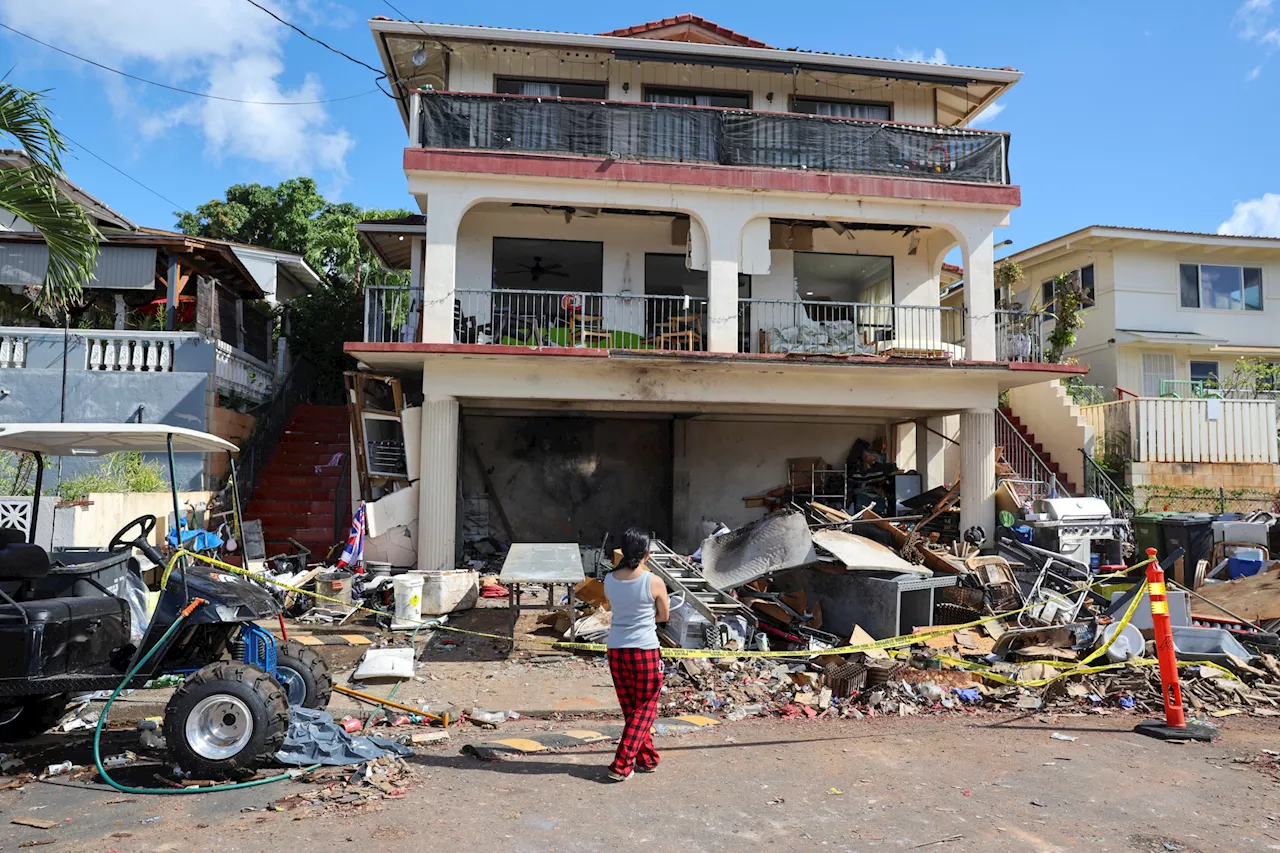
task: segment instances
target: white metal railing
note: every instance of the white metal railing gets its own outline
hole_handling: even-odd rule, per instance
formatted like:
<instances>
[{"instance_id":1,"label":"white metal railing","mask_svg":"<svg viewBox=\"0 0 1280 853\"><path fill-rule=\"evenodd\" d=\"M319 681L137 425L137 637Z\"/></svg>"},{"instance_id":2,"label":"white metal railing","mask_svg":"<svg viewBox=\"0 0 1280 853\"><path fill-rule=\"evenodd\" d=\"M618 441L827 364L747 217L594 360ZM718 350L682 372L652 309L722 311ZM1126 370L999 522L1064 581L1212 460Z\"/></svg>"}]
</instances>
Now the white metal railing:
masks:
<instances>
[{"instance_id":1,"label":"white metal railing","mask_svg":"<svg viewBox=\"0 0 1280 853\"><path fill-rule=\"evenodd\" d=\"M422 289L391 285L366 286L364 293L364 342L404 343L416 341L422 298Z\"/></svg>"},{"instance_id":2,"label":"white metal railing","mask_svg":"<svg viewBox=\"0 0 1280 853\"><path fill-rule=\"evenodd\" d=\"M705 351L706 347L707 300L701 297L503 289L457 290L454 317L455 342L501 345L579 347L595 347L637 350Z\"/></svg>"},{"instance_id":3,"label":"white metal railing","mask_svg":"<svg viewBox=\"0 0 1280 853\"><path fill-rule=\"evenodd\" d=\"M271 396L273 385L273 375L270 366L223 341L217 341L215 345L215 384L219 390L241 394L259 403Z\"/></svg>"},{"instance_id":4,"label":"white metal railing","mask_svg":"<svg viewBox=\"0 0 1280 853\"><path fill-rule=\"evenodd\" d=\"M1123 435L1129 458L1136 462L1196 463L1280 463L1280 449L1277 445L1277 400L1186 399L1142 397L1080 408L1082 415L1093 428L1096 436L1107 437L1106 441L1095 441L1095 455L1101 454L1113 435Z\"/></svg>"},{"instance_id":5,"label":"white metal railing","mask_svg":"<svg viewBox=\"0 0 1280 853\"><path fill-rule=\"evenodd\" d=\"M1017 476L1011 479L1034 486L1031 490L1033 498L1048 497L1056 493L1062 497L1070 497L1070 494L1054 472L1001 410L997 408L995 423L995 445L1002 449L1002 459Z\"/></svg>"},{"instance_id":6,"label":"white metal railing","mask_svg":"<svg viewBox=\"0 0 1280 853\"><path fill-rule=\"evenodd\" d=\"M20 332L0 331L0 368L21 368L26 366L26 353L29 340L27 336Z\"/></svg>"},{"instance_id":7,"label":"white metal railing","mask_svg":"<svg viewBox=\"0 0 1280 853\"><path fill-rule=\"evenodd\" d=\"M83 340L85 352L85 370L97 371L172 372L176 333L112 332L94 330L90 331L78 331L71 333ZM184 338L197 336L178 333Z\"/></svg>"},{"instance_id":8,"label":"white metal railing","mask_svg":"<svg viewBox=\"0 0 1280 853\"><path fill-rule=\"evenodd\" d=\"M999 309L995 311L996 327L996 360L1004 362L1043 362L1045 358L1045 348L1043 334L1043 317L1042 313Z\"/></svg>"},{"instance_id":9,"label":"white metal railing","mask_svg":"<svg viewBox=\"0 0 1280 853\"><path fill-rule=\"evenodd\" d=\"M741 352L820 354L871 354L964 359L964 308L842 302L741 299L738 308Z\"/></svg>"}]
</instances>

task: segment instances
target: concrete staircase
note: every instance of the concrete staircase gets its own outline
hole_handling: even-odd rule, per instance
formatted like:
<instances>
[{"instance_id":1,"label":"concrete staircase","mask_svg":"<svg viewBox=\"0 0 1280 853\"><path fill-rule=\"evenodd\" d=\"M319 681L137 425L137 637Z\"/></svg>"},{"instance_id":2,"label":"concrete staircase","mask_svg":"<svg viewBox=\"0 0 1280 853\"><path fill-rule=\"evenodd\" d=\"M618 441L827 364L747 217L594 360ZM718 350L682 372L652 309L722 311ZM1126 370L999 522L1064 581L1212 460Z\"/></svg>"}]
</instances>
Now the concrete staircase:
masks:
<instances>
[{"instance_id":1,"label":"concrete staircase","mask_svg":"<svg viewBox=\"0 0 1280 853\"><path fill-rule=\"evenodd\" d=\"M1072 495L1080 495L1077 484L1073 482L1045 448L1027 428L1010 408L1001 408L1001 412L1032 453L1037 457L1044 468L1053 473L1063 488ZM1012 447L1005 447L1005 459L1023 479L1031 480L1040 478L1032 465L1025 464L1025 454ZM997 443L1001 443L998 436Z\"/></svg>"},{"instance_id":2,"label":"concrete staircase","mask_svg":"<svg viewBox=\"0 0 1280 853\"><path fill-rule=\"evenodd\" d=\"M312 560L321 560L336 542L345 540L349 512L345 506L340 511L339 530L335 533L335 511L340 490L345 495L349 491L341 487L340 478L349 474L343 465L349 452L348 409L344 406L304 405L296 406L244 512L245 520L261 519L268 554L285 552L289 547L288 539L294 539L312 551Z\"/></svg>"}]
</instances>

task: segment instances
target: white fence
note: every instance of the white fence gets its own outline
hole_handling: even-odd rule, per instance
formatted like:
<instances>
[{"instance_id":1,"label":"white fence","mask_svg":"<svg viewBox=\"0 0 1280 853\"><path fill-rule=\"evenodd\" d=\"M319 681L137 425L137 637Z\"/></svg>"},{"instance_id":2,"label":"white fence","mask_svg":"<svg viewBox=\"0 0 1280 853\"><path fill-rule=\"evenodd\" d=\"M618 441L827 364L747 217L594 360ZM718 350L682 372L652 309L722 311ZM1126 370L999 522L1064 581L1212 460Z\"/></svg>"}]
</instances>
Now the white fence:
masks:
<instances>
[{"instance_id":1,"label":"white fence","mask_svg":"<svg viewBox=\"0 0 1280 853\"><path fill-rule=\"evenodd\" d=\"M1243 400L1138 398L1082 407L1081 412L1095 432L1095 456L1100 456L1119 433L1124 435L1129 456L1134 462L1219 463L1263 463L1280 464L1280 448L1277 443L1277 404L1275 400Z\"/></svg>"}]
</instances>

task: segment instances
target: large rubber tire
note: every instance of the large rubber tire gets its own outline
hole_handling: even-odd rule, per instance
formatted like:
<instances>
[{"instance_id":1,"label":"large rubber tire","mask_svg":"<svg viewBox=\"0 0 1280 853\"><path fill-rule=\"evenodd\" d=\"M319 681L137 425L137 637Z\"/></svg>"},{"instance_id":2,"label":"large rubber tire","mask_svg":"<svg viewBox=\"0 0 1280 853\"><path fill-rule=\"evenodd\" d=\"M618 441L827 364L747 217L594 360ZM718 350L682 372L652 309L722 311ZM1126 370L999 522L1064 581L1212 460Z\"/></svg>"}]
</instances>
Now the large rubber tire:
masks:
<instances>
[{"instance_id":1,"label":"large rubber tire","mask_svg":"<svg viewBox=\"0 0 1280 853\"><path fill-rule=\"evenodd\" d=\"M52 696L24 698L15 715L12 708L0 711L0 743L12 743L36 737L45 732L55 724L66 710L67 697L64 693Z\"/></svg>"},{"instance_id":2,"label":"large rubber tire","mask_svg":"<svg viewBox=\"0 0 1280 853\"><path fill-rule=\"evenodd\" d=\"M277 644L276 650L279 681L284 688L290 705L298 705L312 709L324 709L329 703L333 689L333 681L329 667L323 657L314 650L294 640Z\"/></svg>"},{"instance_id":3,"label":"large rubber tire","mask_svg":"<svg viewBox=\"0 0 1280 853\"><path fill-rule=\"evenodd\" d=\"M163 727L168 748L180 767L200 778L234 778L247 775L273 760L287 733L289 721L289 707L284 690L274 678L259 667L243 663L219 662L204 667L186 678L167 704Z\"/></svg>"}]
</instances>

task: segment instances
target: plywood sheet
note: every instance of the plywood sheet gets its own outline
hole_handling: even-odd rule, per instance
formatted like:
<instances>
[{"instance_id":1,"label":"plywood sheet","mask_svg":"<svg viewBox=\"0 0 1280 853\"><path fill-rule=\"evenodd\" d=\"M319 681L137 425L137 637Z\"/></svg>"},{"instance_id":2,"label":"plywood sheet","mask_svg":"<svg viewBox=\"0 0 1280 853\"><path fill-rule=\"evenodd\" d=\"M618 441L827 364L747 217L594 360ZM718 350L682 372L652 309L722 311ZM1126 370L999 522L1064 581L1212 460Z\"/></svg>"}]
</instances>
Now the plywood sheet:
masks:
<instances>
[{"instance_id":1,"label":"plywood sheet","mask_svg":"<svg viewBox=\"0 0 1280 853\"><path fill-rule=\"evenodd\" d=\"M927 568L907 562L891 549L873 540L840 530L819 530L812 533L813 543L833 554L851 571L890 571L931 576L932 572Z\"/></svg>"}]
</instances>

